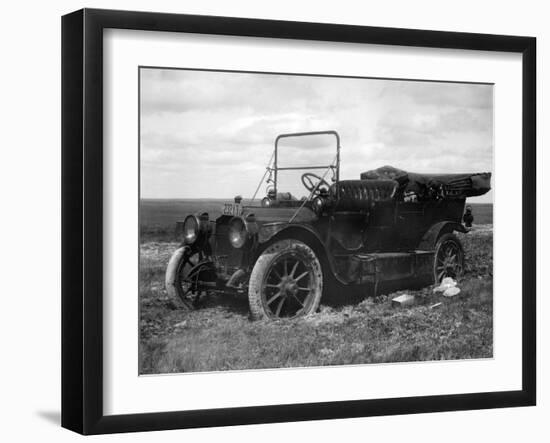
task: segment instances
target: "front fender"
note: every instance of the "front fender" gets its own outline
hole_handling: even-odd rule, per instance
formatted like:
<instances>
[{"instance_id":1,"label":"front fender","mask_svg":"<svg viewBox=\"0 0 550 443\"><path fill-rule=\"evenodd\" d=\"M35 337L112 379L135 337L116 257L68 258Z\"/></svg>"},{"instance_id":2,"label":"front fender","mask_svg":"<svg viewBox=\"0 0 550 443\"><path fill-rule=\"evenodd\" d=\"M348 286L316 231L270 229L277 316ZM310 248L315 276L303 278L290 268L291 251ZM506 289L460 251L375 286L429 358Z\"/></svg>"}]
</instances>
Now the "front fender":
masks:
<instances>
[{"instance_id":1,"label":"front fender","mask_svg":"<svg viewBox=\"0 0 550 443\"><path fill-rule=\"evenodd\" d=\"M293 238L302 241L312 248L321 260L324 268L330 273L330 277L345 285L345 281L338 274L334 260L328 249L326 244L316 230L307 224L280 222L261 225L258 234L259 254L274 238Z\"/></svg>"},{"instance_id":2,"label":"front fender","mask_svg":"<svg viewBox=\"0 0 550 443\"><path fill-rule=\"evenodd\" d=\"M432 225L424 235L421 240L419 244L418 249L423 250L433 250L439 237L445 233L449 233L455 231L463 233L467 233L468 231L462 224L455 222L447 221L443 221Z\"/></svg>"},{"instance_id":3,"label":"front fender","mask_svg":"<svg viewBox=\"0 0 550 443\"><path fill-rule=\"evenodd\" d=\"M322 244L323 243L317 231L310 226L298 223L277 222L271 223L264 224L259 228L258 235L258 243L263 244L269 241L277 235L285 231L298 230L305 231L310 234L314 235L317 240Z\"/></svg>"}]
</instances>

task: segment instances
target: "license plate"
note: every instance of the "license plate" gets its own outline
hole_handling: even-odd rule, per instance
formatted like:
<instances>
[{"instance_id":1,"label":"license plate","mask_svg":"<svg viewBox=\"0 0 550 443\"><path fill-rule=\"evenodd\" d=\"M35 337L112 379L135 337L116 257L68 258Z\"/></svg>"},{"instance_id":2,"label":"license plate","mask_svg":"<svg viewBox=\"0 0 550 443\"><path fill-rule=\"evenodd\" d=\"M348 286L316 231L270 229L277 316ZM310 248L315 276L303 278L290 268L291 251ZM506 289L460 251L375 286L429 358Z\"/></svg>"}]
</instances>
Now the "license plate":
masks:
<instances>
[{"instance_id":1,"label":"license plate","mask_svg":"<svg viewBox=\"0 0 550 443\"><path fill-rule=\"evenodd\" d=\"M243 211L243 208L241 204L231 203L225 203L222 209L222 214L225 215L234 216L238 216L242 215Z\"/></svg>"}]
</instances>

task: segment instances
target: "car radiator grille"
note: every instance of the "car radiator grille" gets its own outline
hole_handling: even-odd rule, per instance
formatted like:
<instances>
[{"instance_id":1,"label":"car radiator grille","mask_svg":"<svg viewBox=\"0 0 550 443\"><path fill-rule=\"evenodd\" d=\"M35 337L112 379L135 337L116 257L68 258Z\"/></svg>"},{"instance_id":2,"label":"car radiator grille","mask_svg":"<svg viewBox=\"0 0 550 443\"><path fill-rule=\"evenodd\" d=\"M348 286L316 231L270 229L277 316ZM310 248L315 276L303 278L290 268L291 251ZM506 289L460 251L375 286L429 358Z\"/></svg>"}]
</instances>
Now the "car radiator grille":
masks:
<instances>
[{"instance_id":1,"label":"car radiator grille","mask_svg":"<svg viewBox=\"0 0 550 443\"><path fill-rule=\"evenodd\" d=\"M241 266L242 254L241 250L233 248L229 242L228 233L229 229L228 224L225 223L221 224L217 224L216 229L214 251L215 262L219 272L228 276L232 274Z\"/></svg>"}]
</instances>

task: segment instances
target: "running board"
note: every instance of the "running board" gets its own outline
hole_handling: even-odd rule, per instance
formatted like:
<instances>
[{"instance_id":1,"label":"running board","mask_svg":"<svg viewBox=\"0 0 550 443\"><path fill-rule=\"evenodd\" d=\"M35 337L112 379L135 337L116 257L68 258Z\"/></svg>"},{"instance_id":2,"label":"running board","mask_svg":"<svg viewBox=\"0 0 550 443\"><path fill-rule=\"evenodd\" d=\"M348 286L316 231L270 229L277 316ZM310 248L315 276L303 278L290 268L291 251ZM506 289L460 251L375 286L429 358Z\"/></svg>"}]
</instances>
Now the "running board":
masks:
<instances>
[{"instance_id":1,"label":"running board","mask_svg":"<svg viewBox=\"0 0 550 443\"><path fill-rule=\"evenodd\" d=\"M433 279L433 269L434 251L416 250L408 252L368 253L361 253L348 256L345 279L351 284L378 283L384 281L398 280L410 278L424 278L428 277Z\"/></svg>"}]
</instances>

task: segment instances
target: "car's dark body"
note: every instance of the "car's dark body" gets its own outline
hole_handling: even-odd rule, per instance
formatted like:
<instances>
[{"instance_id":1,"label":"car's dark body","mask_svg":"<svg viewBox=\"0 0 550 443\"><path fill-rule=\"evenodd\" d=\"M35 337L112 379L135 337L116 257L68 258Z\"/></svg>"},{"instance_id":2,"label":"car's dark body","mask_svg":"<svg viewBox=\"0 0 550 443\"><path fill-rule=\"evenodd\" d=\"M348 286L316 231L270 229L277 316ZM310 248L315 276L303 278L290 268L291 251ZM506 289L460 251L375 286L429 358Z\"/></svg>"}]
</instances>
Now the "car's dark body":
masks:
<instances>
[{"instance_id":1,"label":"car's dark body","mask_svg":"<svg viewBox=\"0 0 550 443\"><path fill-rule=\"evenodd\" d=\"M319 258L323 268L323 273L333 281L343 285L352 285L411 278L434 280L434 251L438 240L444 233L468 232L462 224L466 196L481 195L489 190L490 173L474 174L431 175L412 174L388 166L364 173L357 180L339 180L339 136L333 130L322 133L335 135L337 142L336 164L327 166L333 173L333 184L327 189L314 189L307 200L298 200L277 191L277 172L282 169L277 167L277 143L281 137L308 135L313 133L281 135L276 140L274 166L267 169L274 173L274 185L266 208L263 204L228 205L237 215L222 215L214 220L208 220L207 214L202 214L202 224L208 224L208 239L189 247L201 250L202 274L196 282L204 287L233 288L246 289L249 276L260 254L271 244L282 239L298 240L309 246ZM229 242L229 232L236 217L246 224L249 237L243 247L236 248Z\"/></svg>"},{"instance_id":2,"label":"car's dark body","mask_svg":"<svg viewBox=\"0 0 550 443\"><path fill-rule=\"evenodd\" d=\"M431 275L431 257L426 261L421 258L427 252L433 255L433 247L441 230L467 232L460 222L463 212L464 200L453 201L417 203L387 203L375 204L371 212L332 212L319 216L306 204L292 223L287 222L298 209L285 207L264 208L256 206L243 206L243 218L253 213L258 229L257 241L245 250L233 248L228 239L228 229L232 216L221 216L212 222L213 232L210 243L219 279L226 280L239 269L248 271L265 245L279 237L294 238L304 240L322 254L337 280L345 284L362 283L369 281L405 278L416 274ZM370 273L368 263L390 260L383 275L375 275L373 267ZM357 267L361 264L366 268L361 271ZM397 265L401 261L404 266Z\"/></svg>"}]
</instances>

